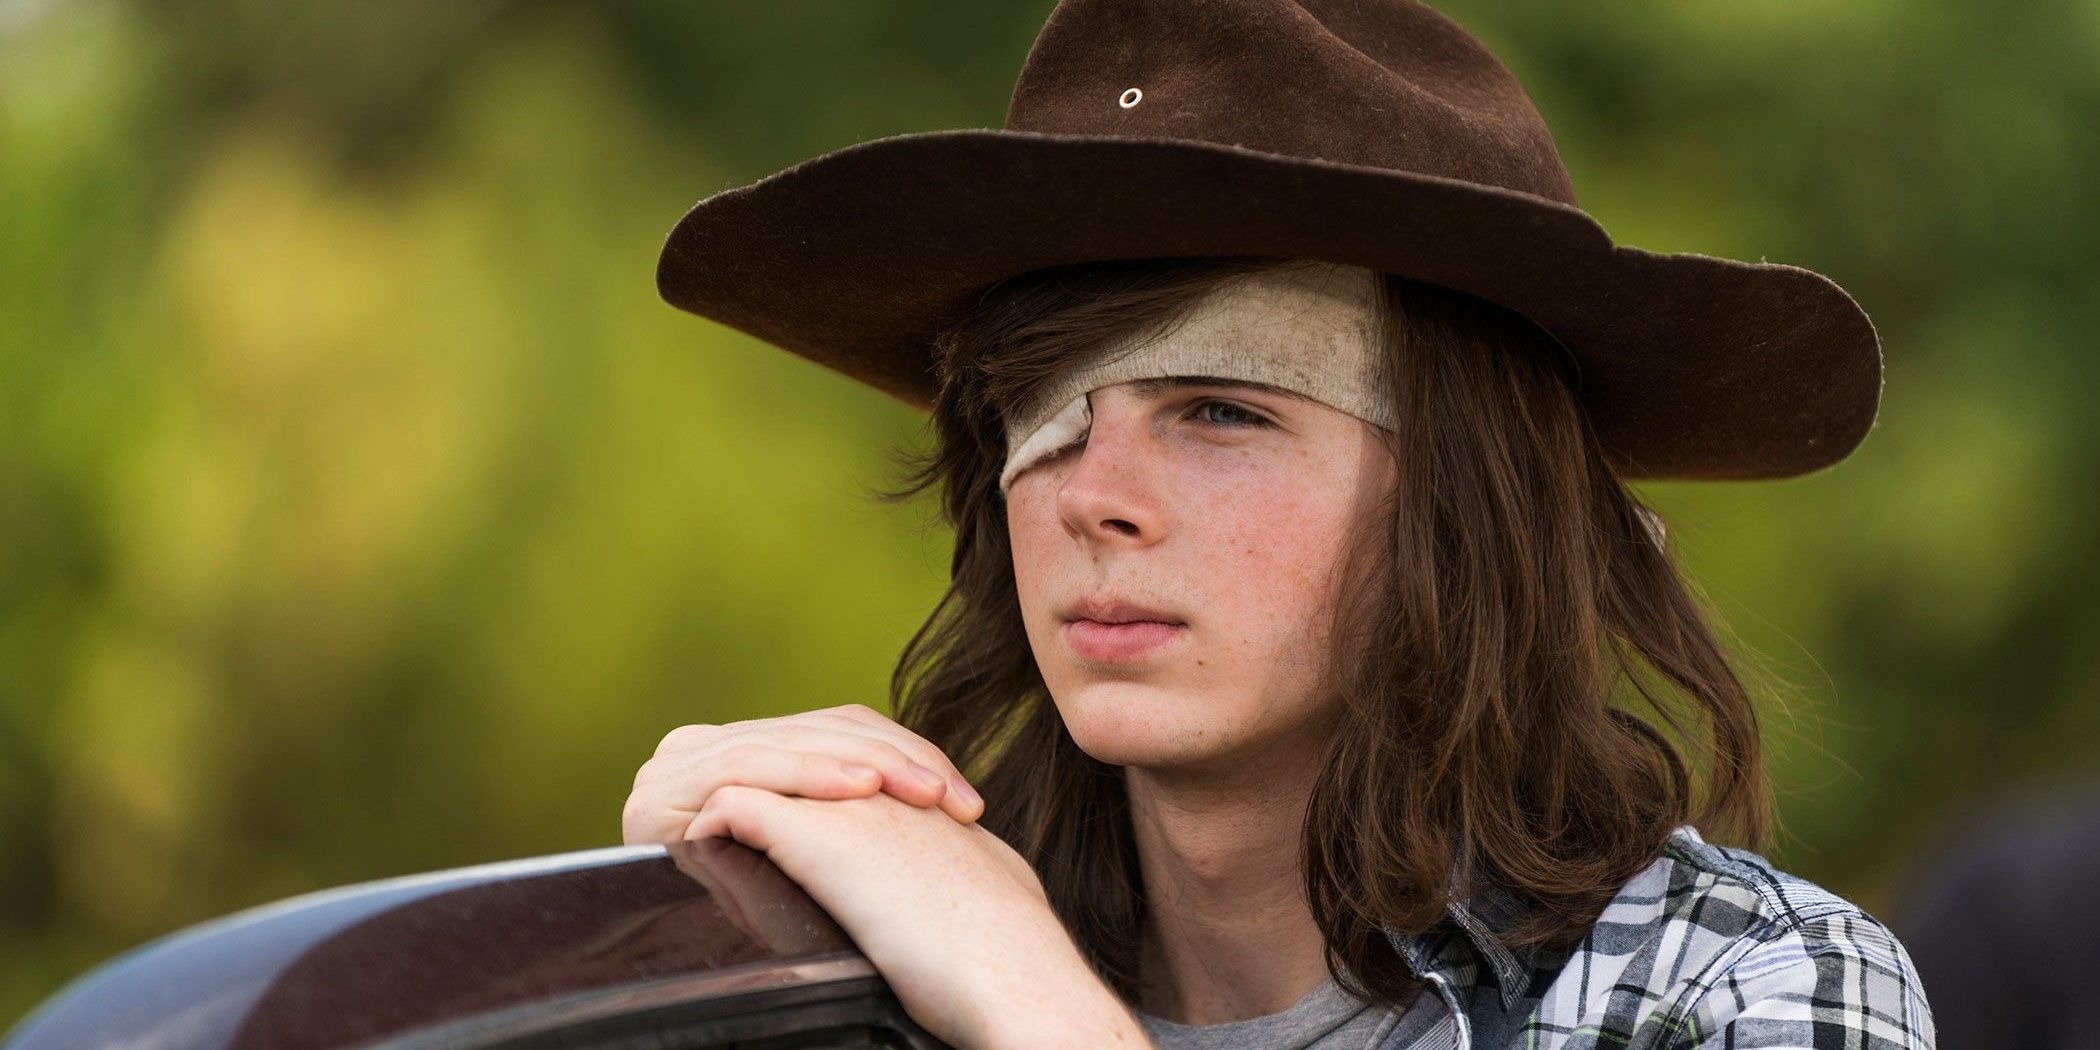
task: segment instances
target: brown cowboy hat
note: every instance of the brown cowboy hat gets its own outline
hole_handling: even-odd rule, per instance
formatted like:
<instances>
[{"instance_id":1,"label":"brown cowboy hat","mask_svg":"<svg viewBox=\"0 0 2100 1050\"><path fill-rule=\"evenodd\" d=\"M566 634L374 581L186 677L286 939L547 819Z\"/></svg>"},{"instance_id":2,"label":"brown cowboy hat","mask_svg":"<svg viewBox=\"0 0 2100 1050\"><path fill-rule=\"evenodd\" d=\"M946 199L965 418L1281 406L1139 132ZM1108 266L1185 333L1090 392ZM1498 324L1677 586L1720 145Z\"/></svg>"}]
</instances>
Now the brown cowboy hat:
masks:
<instances>
[{"instance_id":1,"label":"brown cowboy hat","mask_svg":"<svg viewBox=\"0 0 2100 1050\"><path fill-rule=\"evenodd\" d=\"M1060 0L1026 56L1002 129L968 128L896 135L841 148L698 202L670 232L658 263L662 298L865 382L923 410L937 394L928 339L990 284L1025 271L1082 261L1243 254L1319 259L1399 274L1476 295L1525 315L1557 338L1580 362L1579 394L1615 464L1627 478L1773 478L1805 474L1844 459L1867 435L1882 391L1879 337L1865 312L1833 281L1804 267L1621 247L1577 204L1571 181L1543 119L1514 75L1467 31L1416 0Z\"/></svg>"}]
</instances>

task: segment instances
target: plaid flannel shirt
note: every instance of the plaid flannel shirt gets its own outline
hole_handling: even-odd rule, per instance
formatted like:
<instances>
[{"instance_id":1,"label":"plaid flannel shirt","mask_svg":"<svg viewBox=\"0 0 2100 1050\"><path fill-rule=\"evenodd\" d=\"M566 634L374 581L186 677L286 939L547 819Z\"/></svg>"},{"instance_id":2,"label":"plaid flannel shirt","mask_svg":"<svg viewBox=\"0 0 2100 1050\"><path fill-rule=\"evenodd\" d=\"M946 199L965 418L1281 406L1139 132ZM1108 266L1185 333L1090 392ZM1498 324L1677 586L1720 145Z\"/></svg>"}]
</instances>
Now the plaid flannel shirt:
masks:
<instances>
[{"instance_id":1,"label":"plaid flannel shirt","mask_svg":"<svg viewBox=\"0 0 2100 1050\"><path fill-rule=\"evenodd\" d=\"M1388 936L1403 958L1438 994L1417 1000L1449 1011L1431 1037L1408 1048L1563 1050L1730 1050L1756 1048L1931 1050L1936 1036L1922 984L1907 952L1886 926L1852 903L1805 879L1777 870L1757 853L1705 842L1692 824L1675 828L1660 857L1623 887L1585 938L1570 949L1529 950L1502 945L1495 933L1511 920L1510 899L1491 890L1450 906L1449 920L1416 937ZM1378 1050L1403 1050L1390 1042Z\"/></svg>"}]
</instances>

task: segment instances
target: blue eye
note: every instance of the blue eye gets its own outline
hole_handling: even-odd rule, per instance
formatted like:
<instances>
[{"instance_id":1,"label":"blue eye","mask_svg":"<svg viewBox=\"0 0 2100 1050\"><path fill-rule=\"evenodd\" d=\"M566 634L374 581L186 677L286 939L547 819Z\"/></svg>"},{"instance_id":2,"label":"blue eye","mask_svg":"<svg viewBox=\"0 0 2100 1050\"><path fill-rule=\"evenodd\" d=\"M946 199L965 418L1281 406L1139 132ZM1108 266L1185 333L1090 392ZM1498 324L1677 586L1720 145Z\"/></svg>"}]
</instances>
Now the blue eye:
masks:
<instances>
[{"instance_id":1,"label":"blue eye","mask_svg":"<svg viewBox=\"0 0 2100 1050\"><path fill-rule=\"evenodd\" d=\"M1201 416L1213 408L1222 408L1228 410L1226 418L1222 420L1214 416L1206 420L1216 425L1228 428L1267 427L1274 425L1268 419L1238 403L1215 399L1206 399L1196 405L1191 414ZM1242 421L1236 422L1230 421L1233 416L1241 417Z\"/></svg>"}]
</instances>

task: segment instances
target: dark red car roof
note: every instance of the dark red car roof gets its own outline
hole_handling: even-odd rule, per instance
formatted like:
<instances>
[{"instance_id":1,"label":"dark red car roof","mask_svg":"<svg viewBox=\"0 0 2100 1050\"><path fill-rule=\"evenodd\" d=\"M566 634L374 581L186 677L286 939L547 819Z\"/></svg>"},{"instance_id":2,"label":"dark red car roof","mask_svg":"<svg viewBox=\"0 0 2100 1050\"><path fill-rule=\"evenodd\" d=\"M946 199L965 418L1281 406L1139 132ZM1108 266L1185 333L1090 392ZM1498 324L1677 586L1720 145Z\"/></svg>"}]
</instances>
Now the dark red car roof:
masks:
<instances>
[{"instance_id":1,"label":"dark red car roof","mask_svg":"<svg viewBox=\"0 0 2100 1050\"><path fill-rule=\"evenodd\" d=\"M195 1050L328 1050L377 1043L393 1046L477 1045L626 1012L755 996L778 1003L887 992L875 971L834 922L761 854L726 840L714 839L673 845L601 849L415 875L300 896L193 927L118 956L73 982L23 1021L5 1043L6 1050L116 1046Z\"/></svg>"}]
</instances>

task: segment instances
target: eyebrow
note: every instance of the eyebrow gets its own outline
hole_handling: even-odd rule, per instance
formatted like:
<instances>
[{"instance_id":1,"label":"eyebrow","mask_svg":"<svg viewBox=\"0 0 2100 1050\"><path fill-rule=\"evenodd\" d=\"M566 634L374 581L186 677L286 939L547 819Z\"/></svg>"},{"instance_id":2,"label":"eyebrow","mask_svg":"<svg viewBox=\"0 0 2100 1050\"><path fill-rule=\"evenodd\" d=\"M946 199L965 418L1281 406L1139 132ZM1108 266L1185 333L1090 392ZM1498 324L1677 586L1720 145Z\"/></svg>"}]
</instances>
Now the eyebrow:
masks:
<instances>
[{"instance_id":1,"label":"eyebrow","mask_svg":"<svg viewBox=\"0 0 2100 1050\"><path fill-rule=\"evenodd\" d=\"M1132 381L1132 389L1141 399L1150 400L1171 389L1218 386L1251 389L1303 402L1313 402L1313 398L1294 390L1250 380L1205 376L1176 375Z\"/></svg>"}]
</instances>

